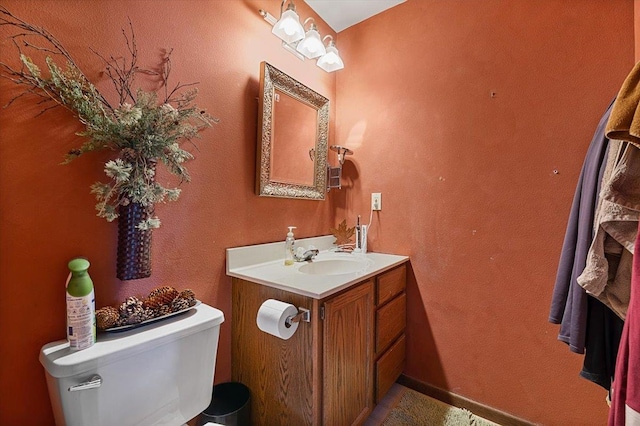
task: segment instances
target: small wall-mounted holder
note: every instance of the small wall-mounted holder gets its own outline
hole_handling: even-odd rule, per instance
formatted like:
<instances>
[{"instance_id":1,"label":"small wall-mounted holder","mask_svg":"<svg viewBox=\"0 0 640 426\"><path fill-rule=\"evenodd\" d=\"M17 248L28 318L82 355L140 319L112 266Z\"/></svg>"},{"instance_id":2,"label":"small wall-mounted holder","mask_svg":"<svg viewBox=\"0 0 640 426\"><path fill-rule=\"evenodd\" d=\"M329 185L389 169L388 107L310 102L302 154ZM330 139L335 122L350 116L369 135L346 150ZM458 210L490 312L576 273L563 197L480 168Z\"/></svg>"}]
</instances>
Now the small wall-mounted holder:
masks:
<instances>
[{"instance_id":1,"label":"small wall-mounted holder","mask_svg":"<svg viewBox=\"0 0 640 426\"><path fill-rule=\"evenodd\" d=\"M311 318L310 315L310 311L311 310L300 307L298 309L298 313L297 315L288 317L285 322L285 326L288 328L292 326L293 323L304 322L310 322Z\"/></svg>"},{"instance_id":2,"label":"small wall-mounted holder","mask_svg":"<svg viewBox=\"0 0 640 426\"><path fill-rule=\"evenodd\" d=\"M345 147L337 145L333 145L329 147L333 151L337 152L338 161L339 165L335 167L329 165L327 168L327 192L334 188L341 189L341 183L342 167L344 163L346 155L352 155L353 151Z\"/></svg>"}]
</instances>

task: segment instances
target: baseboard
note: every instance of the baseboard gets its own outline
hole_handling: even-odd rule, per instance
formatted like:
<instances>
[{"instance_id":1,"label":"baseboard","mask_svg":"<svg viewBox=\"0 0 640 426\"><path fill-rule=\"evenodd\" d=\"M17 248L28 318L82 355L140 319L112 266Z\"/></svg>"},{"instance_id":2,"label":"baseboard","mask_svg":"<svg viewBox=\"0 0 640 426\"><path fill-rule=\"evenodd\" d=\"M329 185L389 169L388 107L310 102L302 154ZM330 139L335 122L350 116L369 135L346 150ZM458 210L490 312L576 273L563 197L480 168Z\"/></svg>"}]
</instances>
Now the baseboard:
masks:
<instances>
[{"instance_id":1,"label":"baseboard","mask_svg":"<svg viewBox=\"0 0 640 426\"><path fill-rule=\"evenodd\" d=\"M512 415L451 392L417 380L402 374L396 382L406 387L453 406L467 409L479 416L504 426L535 426L535 424L516 417Z\"/></svg>"}]
</instances>

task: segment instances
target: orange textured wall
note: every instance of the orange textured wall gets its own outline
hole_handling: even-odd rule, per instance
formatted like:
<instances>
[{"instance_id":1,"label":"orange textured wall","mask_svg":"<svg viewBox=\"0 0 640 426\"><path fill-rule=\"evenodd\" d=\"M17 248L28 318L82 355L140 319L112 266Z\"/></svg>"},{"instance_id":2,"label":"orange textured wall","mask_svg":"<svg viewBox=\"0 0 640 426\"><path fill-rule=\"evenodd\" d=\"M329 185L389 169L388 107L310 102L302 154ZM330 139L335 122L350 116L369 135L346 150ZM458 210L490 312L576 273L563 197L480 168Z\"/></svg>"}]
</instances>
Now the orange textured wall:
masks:
<instances>
[{"instance_id":1,"label":"orange textured wall","mask_svg":"<svg viewBox=\"0 0 640 426\"><path fill-rule=\"evenodd\" d=\"M601 425L606 423L605 390L577 376L583 360L556 339L558 327L547 322L556 268L578 175L595 127L634 63L634 0L599 1L530 0L410 0L340 34L338 46L347 66L337 77L338 108L337 139L355 152L350 174L358 177L348 194L347 211L368 214L370 192L381 192L383 210L375 214L369 241L371 250L410 254L414 277L408 288L408 376L542 425Z\"/></svg>"},{"instance_id":2,"label":"orange textured wall","mask_svg":"<svg viewBox=\"0 0 640 426\"><path fill-rule=\"evenodd\" d=\"M196 159L187 165L194 180L184 185L181 200L155 208L163 224L153 239L153 275L148 279L121 283L115 276L115 249L117 226L95 216L94 199L88 188L93 182L103 179L102 164L111 153L91 153L66 166L59 165L65 152L83 141L73 133L81 129L76 119L60 108L38 117L37 99L25 97L0 112L0 280L4 294L0 299L0 320L4 331L0 354L0 425L53 424L42 367L37 360L41 345L65 337L65 311L64 286L67 260L80 254L89 257L98 307L119 302L129 295L143 295L156 285L166 284L193 289L202 301L222 309L227 319L222 328L215 381L230 380L230 279L225 276L225 247L284 240L287 225L297 225L297 237L324 235L334 223L331 203L258 197L254 194L258 83L261 61L267 61L332 100L331 117L335 117L335 75L327 74L310 61L302 62L285 51L257 10L262 8L278 16L279 0L242 1L138 0L82 1L2 0L2 4L20 17L53 32L100 87L108 90L99 59L89 51L90 47L104 54L122 55L125 47L121 32L130 17L136 32L140 66L155 66L162 48L173 48L172 83L199 82L198 104L220 119L220 124L204 132L193 151ZM20 89L5 79L0 79L0 104L5 105ZM1 29L0 61L15 64L16 58L5 39L6 29ZM303 2L297 2L300 15L307 17L312 12ZM331 30L317 18L322 35ZM161 172L160 179L169 180L171 175Z\"/></svg>"},{"instance_id":3,"label":"orange textured wall","mask_svg":"<svg viewBox=\"0 0 640 426\"><path fill-rule=\"evenodd\" d=\"M64 337L64 284L67 260L78 255L89 256L99 306L116 303L129 294L143 294L160 283L193 288L200 299L223 310L227 318L221 337L215 381L230 378L230 281L225 275L225 247L282 240L289 224L297 225L296 236L322 235L345 217L351 224L357 214L368 216L370 192L383 192L383 211L375 214L369 242L371 250L411 255L414 275L410 281L407 375L532 421L550 425L601 425L606 415L603 390L577 376L582 360L556 340L557 328L546 321L560 247L578 174L595 125L634 61L633 0L567 2L560 0L485 0L481 2L429 0L412 0L341 33L337 42L347 68L331 76L285 52L256 11L261 7L277 15L279 0L111 0L107 2L23 0L1 0L14 13L55 33L101 86L100 63L87 48L117 55L124 47L120 33L130 17L137 33L141 65L154 65L160 48L173 48L173 82L200 82L198 104L222 120L215 128L204 132L189 168L193 177L178 202L156 207L164 226L154 234L152 278L124 283L115 278L116 226L96 217L88 187L102 176L101 165L108 153L90 154L67 166L59 166L63 153L79 144L77 121L61 109L38 116L34 99L24 98L0 112L0 319L4 330L0 361L0 424L52 424L43 372L36 358L41 345ZM259 198L253 193L259 64L264 59L332 100L330 143L342 143L356 152L345 162L344 190L331 192L326 202ZM0 78L1 105L20 92L9 82ZM0 61L14 63L16 59L2 43ZM298 0L300 15L310 16L308 6ZM320 20L321 34L330 31Z\"/></svg>"}]
</instances>

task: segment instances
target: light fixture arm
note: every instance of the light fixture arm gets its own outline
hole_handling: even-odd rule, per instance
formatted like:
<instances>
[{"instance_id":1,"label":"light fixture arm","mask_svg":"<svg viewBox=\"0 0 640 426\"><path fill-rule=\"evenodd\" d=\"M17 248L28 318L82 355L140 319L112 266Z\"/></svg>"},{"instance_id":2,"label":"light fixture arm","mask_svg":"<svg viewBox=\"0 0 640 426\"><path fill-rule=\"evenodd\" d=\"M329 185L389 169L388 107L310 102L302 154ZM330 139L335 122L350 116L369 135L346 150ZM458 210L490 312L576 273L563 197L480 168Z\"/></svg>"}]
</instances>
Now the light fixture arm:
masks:
<instances>
[{"instance_id":1,"label":"light fixture arm","mask_svg":"<svg viewBox=\"0 0 640 426\"><path fill-rule=\"evenodd\" d=\"M289 6L288 4L287 10L291 9L291 10L295 11L296 9L293 0L282 0L282 2L280 8L280 15L281 17L284 11L284 6L287 1L289 1Z\"/></svg>"},{"instance_id":2,"label":"light fixture arm","mask_svg":"<svg viewBox=\"0 0 640 426\"><path fill-rule=\"evenodd\" d=\"M315 23L315 19L312 17L307 17L303 23L303 28L305 28L308 22L311 22L309 29L313 30L317 30L317 27Z\"/></svg>"},{"instance_id":3,"label":"light fixture arm","mask_svg":"<svg viewBox=\"0 0 640 426\"><path fill-rule=\"evenodd\" d=\"M333 36L329 34L328 34L322 38L323 45L325 41L328 37L330 40L328 46L335 46L335 44L333 40Z\"/></svg>"}]
</instances>

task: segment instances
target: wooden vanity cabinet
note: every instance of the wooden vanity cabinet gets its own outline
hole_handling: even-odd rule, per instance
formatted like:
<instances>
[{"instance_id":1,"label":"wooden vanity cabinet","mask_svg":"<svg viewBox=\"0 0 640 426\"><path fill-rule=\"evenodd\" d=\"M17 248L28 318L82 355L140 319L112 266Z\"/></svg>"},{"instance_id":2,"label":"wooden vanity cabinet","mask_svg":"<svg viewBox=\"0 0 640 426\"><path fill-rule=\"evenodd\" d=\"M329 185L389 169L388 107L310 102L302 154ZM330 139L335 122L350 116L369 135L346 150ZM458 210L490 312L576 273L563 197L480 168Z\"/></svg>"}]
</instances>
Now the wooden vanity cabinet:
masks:
<instances>
[{"instance_id":1,"label":"wooden vanity cabinet","mask_svg":"<svg viewBox=\"0 0 640 426\"><path fill-rule=\"evenodd\" d=\"M232 379L248 386L251 392L252 425L360 425L367 419L376 404L398 377L404 367L404 336L406 301L405 294L406 267L404 264L356 284L324 299L317 299L270 287L237 278L232 278ZM311 323L301 323L291 339L283 340L258 330L256 316L261 303L271 298L311 310Z\"/></svg>"},{"instance_id":2,"label":"wooden vanity cabinet","mask_svg":"<svg viewBox=\"0 0 640 426\"><path fill-rule=\"evenodd\" d=\"M403 371L405 366L405 336L404 332L406 325L406 263L387 272L381 274L376 277L376 316L375 371L375 402L379 403Z\"/></svg>"}]
</instances>

